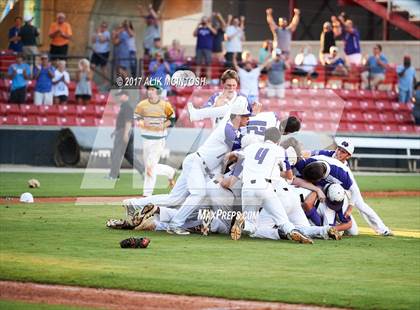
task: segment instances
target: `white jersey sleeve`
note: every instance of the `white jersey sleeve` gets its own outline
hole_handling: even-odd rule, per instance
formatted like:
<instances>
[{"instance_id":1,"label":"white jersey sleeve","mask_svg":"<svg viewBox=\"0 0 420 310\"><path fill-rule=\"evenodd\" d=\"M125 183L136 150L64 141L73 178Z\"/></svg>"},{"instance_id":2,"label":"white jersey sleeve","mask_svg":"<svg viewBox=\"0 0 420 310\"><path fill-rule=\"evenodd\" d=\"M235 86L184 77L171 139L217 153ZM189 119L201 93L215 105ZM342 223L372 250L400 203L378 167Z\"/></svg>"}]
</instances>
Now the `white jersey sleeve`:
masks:
<instances>
[{"instance_id":1,"label":"white jersey sleeve","mask_svg":"<svg viewBox=\"0 0 420 310\"><path fill-rule=\"evenodd\" d=\"M268 128L275 127L279 128L279 121L277 117L274 112L262 112L250 118L248 124L246 128L246 133L249 134L255 134L261 142L263 142L266 129Z\"/></svg>"}]
</instances>

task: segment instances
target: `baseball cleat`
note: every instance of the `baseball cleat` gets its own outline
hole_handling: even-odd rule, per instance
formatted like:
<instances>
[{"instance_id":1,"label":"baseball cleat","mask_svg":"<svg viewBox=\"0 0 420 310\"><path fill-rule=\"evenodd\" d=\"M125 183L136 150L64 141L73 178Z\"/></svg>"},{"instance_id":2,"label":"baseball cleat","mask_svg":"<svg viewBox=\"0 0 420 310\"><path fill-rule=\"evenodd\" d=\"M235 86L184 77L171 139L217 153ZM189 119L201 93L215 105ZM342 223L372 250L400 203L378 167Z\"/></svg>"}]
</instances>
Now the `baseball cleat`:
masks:
<instances>
[{"instance_id":1,"label":"baseball cleat","mask_svg":"<svg viewBox=\"0 0 420 310\"><path fill-rule=\"evenodd\" d=\"M244 229L245 219L244 215L242 213L238 215L237 215L233 224L231 228L230 234L232 240L238 240L241 238L242 230Z\"/></svg>"},{"instance_id":2,"label":"baseball cleat","mask_svg":"<svg viewBox=\"0 0 420 310\"><path fill-rule=\"evenodd\" d=\"M203 210L203 218L201 228L201 234L205 236L206 236L209 234L212 221L214 217L214 212L211 210L205 209L207 210Z\"/></svg>"},{"instance_id":3,"label":"baseball cleat","mask_svg":"<svg viewBox=\"0 0 420 310\"><path fill-rule=\"evenodd\" d=\"M110 219L106 222L106 226L107 228L118 229L129 229L133 228L133 226L129 224L126 220L120 219Z\"/></svg>"},{"instance_id":4,"label":"baseball cleat","mask_svg":"<svg viewBox=\"0 0 420 310\"><path fill-rule=\"evenodd\" d=\"M149 217L148 219L143 220L143 222L139 225L134 228L134 230L141 231L155 231L156 227L156 225L153 217Z\"/></svg>"},{"instance_id":5,"label":"baseball cleat","mask_svg":"<svg viewBox=\"0 0 420 310\"><path fill-rule=\"evenodd\" d=\"M297 230L293 229L290 233L287 234L289 240L305 244L313 244L313 240L311 238L307 237L301 233Z\"/></svg>"},{"instance_id":6,"label":"baseball cleat","mask_svg":"<svg viewBox=\"0 0 420 310\"><path fill-rule=\"evenodd\" d=\"M392 230L389 229L385 231L380 235L385 236L394 236L394 232L393 234Z\"/></svg>"},{"instance_id":7,"label":"baseball cleat","mask_svg":"<svg viewBox=\"0 0 420 310\"><path fill-rule=\"evenodd\" d=\"M132 219L133 226L137 226L139 225L145 220L151 217L155 214L158 209L159 208L155 205L151 203L150 203L146 205L140 210L137 210L133 216Z\"/></svg>"},{"instance_id":8,"label":"baseball cleat","mask_svg":"<svg viewBox=\"0 0 420 310\"><path fill-rule=\"evenodd\" d=\"M135 214L136 210L132 204L128 201L123 201L123 203L122 207L125 209L126 213L126 218L129 219L133 218L134 214Z\"/></svg>"},{"instance_id":9,"label":"baseball cleat","mask_svg":"<svg viewBox=\"0 0 420 310\"><path fill-rule=\"evenodd\" d=\"M167 233L171 234L182 235L188 235L191 233L189 232L188 231L178 227L176 228L169 228L167 229Z\"/></svg>"},{"instance_id":10,"label":"baseball cleat","mask_svg":"<svg viewBox=\"0 0 420 310\"><path fill-rule=\"evenodd\" d=\"M341 236L339 232L334 228L336 227L330 227L327 232L329 237L334 240L341 240Z\"/></svg>"}]
</instances>

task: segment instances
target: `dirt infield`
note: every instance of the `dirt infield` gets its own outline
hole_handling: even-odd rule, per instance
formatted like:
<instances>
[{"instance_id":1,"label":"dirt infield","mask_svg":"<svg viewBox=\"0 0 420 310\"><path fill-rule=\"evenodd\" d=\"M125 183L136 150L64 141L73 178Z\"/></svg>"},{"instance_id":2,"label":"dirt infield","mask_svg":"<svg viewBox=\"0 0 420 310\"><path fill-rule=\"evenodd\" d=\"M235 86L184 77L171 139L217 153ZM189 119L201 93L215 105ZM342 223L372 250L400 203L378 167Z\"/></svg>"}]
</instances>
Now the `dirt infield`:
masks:
<instances>
[{"instance_id":1,"label":"dirt infield","mask_svg":"<svg viewBox=\"0 0 420 310\"><path fill-rule=\"evenodd\" d=\"M106 204L115 205L120 205L124 199L140 197L138 196L101 196L99 197L34 197L35 203L76 203L79 205L102 205ZM373 192L362 192L363 197L370 198L397 197L416 197L420 196L420 191L394 191L390 192L382 191L377 191ZM0 197L0 204L15 204L19 203L19 198L15 197Z\"/></svg>"},{"instance_id":2,"label":"dirt infield","mask_svg":"<svg viewBox=\"0 0 420 310\"><path fill-rule=\"evenodd\" d=\"M205 309L209 310L224 309L264 310L273 309L290 310L305 309L309 310L324 309L344 309L342 308L329 308L297 304L291 304L268 302L262 302L239 300L232 300L217 298L149 293L138 292L110 289L101 289L56 285L51 285L5 281L0 281L0 299L7 300L15 300L33 303L38 303L60 305L68 305L106 309L119 309L134 310L141 309L146 310L169 309L177 310L180 309Z\"/></svg>"}]
</instances>

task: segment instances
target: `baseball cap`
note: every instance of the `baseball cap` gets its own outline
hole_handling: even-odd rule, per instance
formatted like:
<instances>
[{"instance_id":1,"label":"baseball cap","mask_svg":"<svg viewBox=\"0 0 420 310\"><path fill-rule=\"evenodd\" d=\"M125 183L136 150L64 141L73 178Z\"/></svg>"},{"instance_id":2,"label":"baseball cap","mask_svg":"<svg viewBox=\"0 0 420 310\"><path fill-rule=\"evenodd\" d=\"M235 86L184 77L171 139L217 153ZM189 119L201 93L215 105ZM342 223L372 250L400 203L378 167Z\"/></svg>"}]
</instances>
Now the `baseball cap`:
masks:
<instances>
[{"instance_id":1,"label":"baseball cap","mask_svg":"<svg viewBox=\"0 0 420 310\"><path fill-rule=\"evenodd\" d=\"M338 52L338 47L335 46L331 46L329 52L330 50L330 54L331 53L335 51L337 54Z\"/></svg>"},{"instance_id":2,"label":"baseball cap","mask_svg":"<svg viewBox=\"0 0 420 310\"><path fill-rule=\"evenodd\" d=\"M152 79L145 85L146 89L147 89L151 87L156 89L158 90L162 90L162 85L160 81L156 79Z\"/></svg>"},{"instance_id":3,"label":"baseball cap","mask_svg":"<svg viewBox=\"0 0 420 310\"><path fill-rule=\"evenodd\" d=\"M33 18L33 16L31 15L25 15L24 18L25 23L26 22L30 22Z\"/></svg>"},{"instance_id":4,"label":"baseball cap","mask_svg":"<svg viewBox=\"0 0 420 310\"><path fill-rule=\"evenodd\" d=\"M291 165L295 165L297 161L297 154L294 148L290 146L286 150L287 159L288 161Z\"/></svg>"},{"instance_id":5,"label":"baseball cap","mask_svg":"<svg viewBox=\"0 0 420 310\"><path fill-rule=\"evenodd\" d=\"M354 145L348 140L343 140L339 142L338 141L336 142L337 146L338 147L344 150L350 154L351 155L353 155L354 151Z\"/></svg>"},{"instance_id":6,"label":"baseball cap","mask_svg":"<svg viewBox=\"0 0 420 310\"><path fill-rule=\"evenodd\" d=\"M22 194L21 193L20 200L18 201L22 202L27 203L33 203L34 201L34 199L31 193L27 192L26 192Z\"/></svg>"},{"instance_id":7,"label":"baseball cap","mask_svg":"<svg viewBox=\"0 0 420 310\"><path fill-rule=\"evenodd\" d=\"M249 116L251 115L251 111L249 109L248 101L246 97L244 96L238 96L233 103L231 109L230 113L232 114L244 116Z\"/></svg>"},{"instance_id":8,"label":"baseball cap","mask_svg":"<svg viewBox=\"0 0 420 310\"><path fill-rule=\"evenodd\" d=\"M276 48L275 50L275 54L277 55L281 55L282 53L281 49L280 48Z\"/></svg>"},{"instance_id":9,"label":"baseball cap","mask_svg":"<svg viewBox=\"0 0 420 310\"><path fill-rule=\"evenodd\" d=\"M329 184L325 186L324 190L326 193L326 198L327 196L326 202L327 206L331 209L335 211L339 211L342 207L344 202L345 196L345 191L343 187L341 185L337 184Z\"/></svg>"}]
</instances>

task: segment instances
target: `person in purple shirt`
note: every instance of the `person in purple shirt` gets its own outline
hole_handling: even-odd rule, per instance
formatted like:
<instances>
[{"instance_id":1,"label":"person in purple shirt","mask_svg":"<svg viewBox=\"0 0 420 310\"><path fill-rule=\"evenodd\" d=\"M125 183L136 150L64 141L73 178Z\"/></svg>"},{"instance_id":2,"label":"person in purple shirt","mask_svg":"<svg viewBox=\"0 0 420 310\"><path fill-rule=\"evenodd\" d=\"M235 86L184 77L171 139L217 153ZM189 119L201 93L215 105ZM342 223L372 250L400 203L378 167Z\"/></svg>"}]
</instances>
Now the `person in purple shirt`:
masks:
<instances>
[{"instance_id":1,"label":"person in purple shirt","mask_svg":"<svg viewBox=\"0 0 420 310\"><path fill-rule=\"evenodd\" d=\"M211 79L211 67L212 57L213 41L214 37L217 33L217 31L211 24L209 18L204 16L199 23L193 33L194 37L198 38L197 39L196 48L196 76L200 76L201 70L201 65L205 65L207 68L207 79Z\"/></svg>"},{"instance_id":2,"label":"person in purple shirt","mask_svg":"<svg viewBox=\"0 0 420 310\"><path fill-rule=\"evenodd\" d=\"M170 84L165 82L167 75L171 72L169 63L163 59L163 54L159 51L155 53L155 59L151 61L149 65L150 79L160 81L161 85L163 85L163 89L161 94L161 98L166 98L169 85Z\"/></svg>"},{"instance_id":3,"label":"person in purple shirt","mask_svg":"<svg viewBox=\"0 0 420 310\"><path fill-rule=\"evenodd\" d=\"M15 51L13 52L21 53L23 48L23 45L20 38L19 33L22 23L22 18L20 17L16 17L15 20L15 26L9 29L8 37L9 41L9 49Z\"/></svg>"},{"instance_id":4,"label":"person in purple shirt","mask_svg":"<svg viewBox=\"0 0 420 310\"><path fill-rule=\"evenodd\" d=\"M339 17L333 16L331 18L334 34L336 37L342 35L344 43L344 51L346 55L346 61L347 65L356 64L354 65L360 65L362 60L360 44L360 35L357 29L353 25L352 20L346 18L344 13L341 13Z\"/></svg>"}]
</instances>

